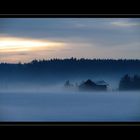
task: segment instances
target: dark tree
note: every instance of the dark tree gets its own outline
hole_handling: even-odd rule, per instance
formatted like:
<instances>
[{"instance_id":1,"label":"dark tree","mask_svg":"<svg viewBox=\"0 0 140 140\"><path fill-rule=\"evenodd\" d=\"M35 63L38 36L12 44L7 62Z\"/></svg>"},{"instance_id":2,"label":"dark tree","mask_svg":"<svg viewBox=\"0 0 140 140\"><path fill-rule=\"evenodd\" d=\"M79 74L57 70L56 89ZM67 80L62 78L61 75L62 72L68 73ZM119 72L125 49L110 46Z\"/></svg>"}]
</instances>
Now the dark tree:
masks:
<instances>
[{"instance_id":1,"label":"dark tree","mask_svg":"<svg viewBox=\"0 0 140 140\"><path fill-rule=\"evenodd\" d=\"M119 89L122 90L140 90L140 76L136 75L133 76L135 77L130 77L128 74L126 75L125 76L121 78L119 85Z\"/></svg>"},{"instance_id":2,"label":"dark tree","mask_svg":"<svg viewBox=\"0 0 140 140\"><path fill-rule=\"evenodd\" d=\"M134 75L133 81L133 85L135 89L140 89L140 76L136 75Z\"/></svg>"},{"instance_id":3,"label":"dark tree","mask_svg":"<svg viewBox=\"0 0 140 140\"><path fill-rule=\"evenodd\" d=\"M73 87L73 85L69 82L71 81L67 80L64 85L66 88L69 87Z\"/></svg>"}]
</instances>

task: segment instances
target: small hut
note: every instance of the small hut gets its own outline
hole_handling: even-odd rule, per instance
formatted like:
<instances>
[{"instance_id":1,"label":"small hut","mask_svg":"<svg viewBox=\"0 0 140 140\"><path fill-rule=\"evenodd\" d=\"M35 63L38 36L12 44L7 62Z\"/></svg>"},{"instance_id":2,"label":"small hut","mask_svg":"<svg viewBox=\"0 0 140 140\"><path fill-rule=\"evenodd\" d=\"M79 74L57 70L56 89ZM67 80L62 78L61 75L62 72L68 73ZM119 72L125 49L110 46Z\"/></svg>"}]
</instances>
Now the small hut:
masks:
<instances>
[{"instance_id":1,"label":"small hut","mask_svg":"<svg viewBox=\"0 0 140 140\"><path fill-rule=\"evenodd\" d=\"M79 87L79 90L86 91L106 91L107 89L107 84L106 83L102 81L101 83L101 81L97 83L94 82L89 79L87 81L82 83Z\"/></svg>"}]
</instances>

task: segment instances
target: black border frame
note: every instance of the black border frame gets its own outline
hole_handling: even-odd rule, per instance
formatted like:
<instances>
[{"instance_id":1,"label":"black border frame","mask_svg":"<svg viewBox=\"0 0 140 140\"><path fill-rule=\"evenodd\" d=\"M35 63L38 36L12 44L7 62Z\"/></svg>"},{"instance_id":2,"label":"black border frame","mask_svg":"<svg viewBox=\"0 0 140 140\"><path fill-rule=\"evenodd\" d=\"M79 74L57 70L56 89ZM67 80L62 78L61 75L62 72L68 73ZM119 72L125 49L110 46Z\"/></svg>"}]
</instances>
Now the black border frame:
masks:
<instances>
[{"instance_id":1,"label":"black border frame","mask_svg":"<svg viewBox=\"0 0 140 140\"><path fill-rule=\"evenodd\" d=\"M27 122L23 121L25 122L0 122L0 126L39 126L37 127L44 126L51 126L55 127L60 126L64 127L69 126L69 127L73 126L88 127L92 126L97 127L121 127L119 126L128 127L140 127L140 122ZM0 14L0 18L140 18L140 14Z\"/></svg>"}]
</instances>

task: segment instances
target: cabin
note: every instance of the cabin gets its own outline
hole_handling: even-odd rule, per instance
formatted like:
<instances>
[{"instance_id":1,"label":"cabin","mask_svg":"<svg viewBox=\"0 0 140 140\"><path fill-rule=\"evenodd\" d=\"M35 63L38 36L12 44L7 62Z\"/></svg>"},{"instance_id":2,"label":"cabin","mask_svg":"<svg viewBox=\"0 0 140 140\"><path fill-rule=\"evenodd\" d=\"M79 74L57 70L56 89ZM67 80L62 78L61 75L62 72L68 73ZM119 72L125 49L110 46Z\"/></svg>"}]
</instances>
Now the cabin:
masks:
<instances>
[{"instance_id":1,"label":"cabin","mask_svg":"<svg viewBox=\"0 0 140 140\"><path fill-rule=\"evenodd\" d=\"M87 81L82 83L79 87L79 90L84 91L106 91L107 89L107 85L104 81L100 81L96 83L92 81L89 79Z\"/></svg>"}]
</instances>

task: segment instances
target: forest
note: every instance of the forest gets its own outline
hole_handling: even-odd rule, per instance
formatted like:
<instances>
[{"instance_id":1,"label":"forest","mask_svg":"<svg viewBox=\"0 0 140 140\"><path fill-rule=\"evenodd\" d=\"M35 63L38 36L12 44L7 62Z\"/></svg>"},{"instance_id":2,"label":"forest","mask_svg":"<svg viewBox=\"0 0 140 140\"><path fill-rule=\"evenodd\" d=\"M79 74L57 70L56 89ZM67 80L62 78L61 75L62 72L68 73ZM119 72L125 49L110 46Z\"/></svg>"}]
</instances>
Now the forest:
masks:
<instances>
[{"instance_id":1,"label":"forest","mask_svg":"<svg viewBox=\"0 0 140 140\"><path fill-rule=\"evenodd\" d=\"M43 85L43 86L51 84L59 83L60 82L64 83L64 81L69 80L75 80L92 79L105 80L108 78L115 80L117 79L119 83L119 81L122 76L126 74L132 75L136 74L140 75L140 60L133 60L121 59L117 60L109 59L85 59L83 58L79 59L73 58L69 58L71 59L61 59L39 60L34 60L28 63L21 63L15 64L1 63L0 66L0 88L5 88L11 86L24 86L39 85ZM120 90L121 88L121 83L120 85Z\"/></svg>"},{"instance_id":2,"label":"forest","mask_svg":"<svg viewBox=\"0 0 140 140\"><path fill-rule=\"evenodd\" d=\"M138 75L130 76L127 74L121 78L119 85L119 89L122 90L140 90L140 76Z\"/></svg>"}]
</instances>

